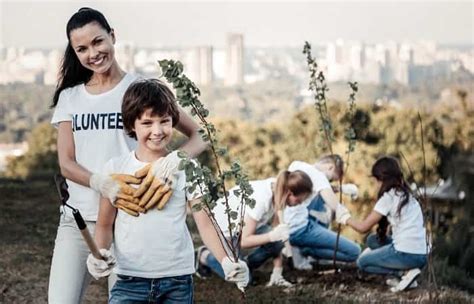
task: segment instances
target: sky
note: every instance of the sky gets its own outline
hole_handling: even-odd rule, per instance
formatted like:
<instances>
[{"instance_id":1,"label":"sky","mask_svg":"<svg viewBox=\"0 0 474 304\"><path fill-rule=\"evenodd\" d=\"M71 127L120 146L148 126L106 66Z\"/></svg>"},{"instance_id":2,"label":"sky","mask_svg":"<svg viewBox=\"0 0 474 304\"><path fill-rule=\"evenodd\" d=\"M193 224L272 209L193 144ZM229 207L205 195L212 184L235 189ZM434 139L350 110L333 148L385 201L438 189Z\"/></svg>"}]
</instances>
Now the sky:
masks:
<instances>
[{"instance_id":1,"label":"sky","mask_svg":"<svg viewBox=\"0 0 474 304\"><path fill-rule=\"evenodd\" d=\"M363 41L367 43L382 42L389 40L404 41L430 40L443 44L451 44L474 45L474 1L391 1L387 0L371 1L308 1L304 2L286 1L172 1L82 1L74 0L52 1L24 1L0 0L0 45L48 48L53 47L63 47L66 43L65 27L69 17L81 7L86 6L96 8L104 14L115 31L119 41L132 42L141 47L158 46L186 46L211 45L222 48L226 42L226 34L230 32L244 33L245 46L301 46L305 40L317 44L338 39Z\"/></svg>"}]
</instances>

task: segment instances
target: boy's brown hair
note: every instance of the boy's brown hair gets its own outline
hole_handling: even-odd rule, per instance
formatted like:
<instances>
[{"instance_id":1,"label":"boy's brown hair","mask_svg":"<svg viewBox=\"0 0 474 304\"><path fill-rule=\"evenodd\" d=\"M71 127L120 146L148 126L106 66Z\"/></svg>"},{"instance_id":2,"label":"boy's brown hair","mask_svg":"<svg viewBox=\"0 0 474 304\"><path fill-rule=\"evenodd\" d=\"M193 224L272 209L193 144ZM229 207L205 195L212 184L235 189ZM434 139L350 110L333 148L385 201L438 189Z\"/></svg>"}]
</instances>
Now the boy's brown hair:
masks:
<instances>
[{"instance_id":1,"label":"boy's brown hair","mask_svg":"<svg viewBox=\"0 0 474 304\"><path fill-rule=\"evenodd\" d=\"M122 117L124 129L130 137L136 139L136 134L133 130L135 121L141 117L146 110L152 109L152 114L162 116L167 115L171 116L173 127L179 122L179 112L175 97L172 92L165 83L157 79L145 79L143 80L137 80L130 85L124 94L122 106Z\"/></svg>"},{"instance_id":2,"label":"boy's brown hair","mask_svg":"<svg viewBox=\"0 0 474 304\"><path fill-rule=\"evenodd\" d=\"M326 155L318 159L318 162L323 164L325 163L329 163L333 165L334 165L334 169L337 176L338 176L337 180L339 180L343 178L344 172L344 162L341 156L337 154L329 154L331 155Z\"/></svg>"}]
</instances>

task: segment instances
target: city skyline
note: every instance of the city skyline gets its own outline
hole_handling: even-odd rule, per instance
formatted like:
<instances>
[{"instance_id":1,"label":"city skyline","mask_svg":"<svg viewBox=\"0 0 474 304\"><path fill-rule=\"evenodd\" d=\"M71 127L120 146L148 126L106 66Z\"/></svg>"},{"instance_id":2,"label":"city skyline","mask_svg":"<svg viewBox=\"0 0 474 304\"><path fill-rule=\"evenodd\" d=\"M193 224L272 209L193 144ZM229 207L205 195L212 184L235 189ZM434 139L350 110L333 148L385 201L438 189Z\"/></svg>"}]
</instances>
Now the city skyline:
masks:
<instances>
[{"instance_id":1,"label":"city skyline","mask_svg":"<svg viewBox=\"0 0 474 304\"><path fill-rule=\"evenodd\" d=\"M300 45L306 40L316 44L338 39L363 41L369 43L391 40L402 41L430 40L442 44L473 45L474 36L473 17L473 3L469 1L444 2L434 1L402 2L385 1L377 2L368 1L302 2L293 3L268 1L255 3L243 2L180 2L176 3L148 1L144 2L80 1L49 2L45 1L1 1L0 6L0 46L57 48L65 46L66 40L64 30L68 19L79 7L88 6L101 10L115 29L118 37L118 41L132 42L141 47L174 46L210 46L221 48L226 45L226 32L237 32L246 35L246 46L293 46ZM122 16L135 15L127 19Z\"/></svg>"}]
</instances>

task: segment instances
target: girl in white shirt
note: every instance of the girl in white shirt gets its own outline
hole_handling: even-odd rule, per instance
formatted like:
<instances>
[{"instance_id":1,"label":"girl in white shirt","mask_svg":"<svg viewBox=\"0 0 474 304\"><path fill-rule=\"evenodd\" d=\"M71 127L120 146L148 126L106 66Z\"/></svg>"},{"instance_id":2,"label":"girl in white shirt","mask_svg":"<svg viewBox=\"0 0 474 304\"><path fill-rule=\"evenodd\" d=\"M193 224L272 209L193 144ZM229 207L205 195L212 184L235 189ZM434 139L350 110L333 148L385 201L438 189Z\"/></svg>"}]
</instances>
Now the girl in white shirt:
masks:
<instances>
[{"instance_id":1,"label":"girl in white shirt","mask_svg":"<svg viewBox=\"0 0 474 304\"><path fill-rule=\"evenodd\" d=\"M391 275L402 278L399 280L387 280L387 284L392 286L392 292L400 291L414 285L416 278L420 273L427 260L428 249L422 211L418 202L413 196L403 176L399 163L395 158L385 156L377 160L372 168L372 176L376 179L379 186L378 200L372 212L362 221L357 221L351 218L349 211L341 205L336 211L336 218L339 223L348 225L357 231L363 233L367 232L378 222L384 223L386 217L392 228L392 238L385 238L386 229L378 229L379 239L386 244L378 248L367 248L361 255L357 261L358 267L365 272Z\"/></svg>"}]
</instances>

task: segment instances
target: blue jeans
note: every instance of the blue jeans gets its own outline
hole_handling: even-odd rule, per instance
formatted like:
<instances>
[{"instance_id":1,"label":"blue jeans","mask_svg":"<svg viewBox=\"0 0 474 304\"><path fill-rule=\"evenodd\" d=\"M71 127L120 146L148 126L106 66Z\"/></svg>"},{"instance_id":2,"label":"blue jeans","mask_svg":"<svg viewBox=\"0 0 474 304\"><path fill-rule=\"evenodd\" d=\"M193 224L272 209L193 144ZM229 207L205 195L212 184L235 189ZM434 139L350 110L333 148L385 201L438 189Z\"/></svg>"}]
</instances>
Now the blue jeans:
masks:
<instances>
[{"instance_id":1,"label":"blue jeans","mask_svg":"<svg viewBox=\"0 0 474 304\"><path fill-rule=\"evenodd\" d=\"M391 244L393 240L392 239L390 236L386 236L384 241L382 242L381 243L377 236L377 235L378 234L372 233L367 237L366 242L367 247L373 250L384 246L387 245Z\"/></svg>"},{"instance_id":2,"label":"blue jeans","mask_svg":"<svg viewBox=\"0 0 474 304\"><path fill-rule=\"evenodd\" d=\"M358 258L357 262L358 268L365 272L380 274L387 274L401 277L405 270L416 268L423 268L427 261L427 254L414 254L397 251L392 243L390 244L377 248L363 254ZM369 242L371 235L367 241Z\"/></svg>"},{"instance_id":3,"label":"blue jeans","mask_svg":"<svg viewBox=\"0 0 474 304\"><path fill-rule=\"evenodd\" d=\"M193 303L193 282L192 275L186 275L154 279L150 279L119 275L117 281L112 289L109 304L144 303L164 303L168 304L179 303Z\"/></svg>"},{"instance_id":4,"label":"blue jeans","mask_svg":"<svg viewBox=\"0 0 474 304\"><path fill-rule=\"evenodd\" d=\"M336 245L337 234L334 232L318 224L314 219L310 218L306 227L301 228L290 234L290 241L291 245L300 247L302 254L308 256L308 255L319 259L332 259ZM356 260L361 251L360 246L356 243L342 236L339 237L338 249L336 255L336 261L352 262Z\"/></svg>"},{"instance_id":5,"label":"blue jeans","mask_svg":"<svg viewBox=\"0 0 474 304\"><path fill-rule=\"evenodd\" d=\"M277 258L284 246L284 243L279 241L280 242L272 242L262 245L258 247L252 251L244 258L249 268L250 272L255 269L262 265L264 262L270 258ZM224 273L220 263L210 252L206 259L206 264L211 270L222 278L225 278ZM272 229L270 225L265 225L260 227L256 230L256 234L263 234L268 232Z\"/></svg>"},{"instance_id":6,"label":"blue jeans","mask_svg":"<svg viewBox=\"0 0 474 304\"><path fill-rule=\"evenodd\" d=\"M327 208L326 210L325 202L321 196L319 195L317 195L310 203L307 207L308 210L314 210L320 212L326 212ZM325 223L321 222L316 219L313 218L318 224L326 228L330 227L329 226L329 223Z\"/></svg>"}]
</instances>

